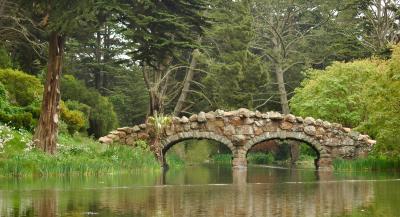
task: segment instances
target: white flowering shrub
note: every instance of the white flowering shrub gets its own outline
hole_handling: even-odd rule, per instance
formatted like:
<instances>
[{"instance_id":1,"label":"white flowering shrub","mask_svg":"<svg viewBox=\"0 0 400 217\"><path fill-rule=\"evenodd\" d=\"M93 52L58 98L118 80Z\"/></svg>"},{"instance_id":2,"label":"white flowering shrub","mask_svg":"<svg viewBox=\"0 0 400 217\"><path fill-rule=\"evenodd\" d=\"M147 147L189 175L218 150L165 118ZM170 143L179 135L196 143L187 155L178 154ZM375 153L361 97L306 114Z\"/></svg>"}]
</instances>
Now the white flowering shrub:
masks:
<instances>
[{"instance_id":1,"label":"white flowering shrub","mask_svg":"<svg viewBox=\"0 0 400 217\"><path fill-rule=\"evenodd\" d=\"M23 150L27 152L31 151L33 148L33 143L31 139L31 135L28 131L21 129L17 130L11 126L0 124L0 152L5 152L3 151L7 148L6 147L10 146L9 149L15 150L19 149L20 150L24 149Z\"/></svg>"},{"instance_id":2,"label":"white flowering shrub","mask_svg":"<svg viewBox=\"0 0 400 217\"><path fill-rule=\"evenodd\" d=\"M3 151L5 144L14 138L13 132L12 128L6 125L0 125L0 152L4 152Z\"/></svg>"}]
</instances>

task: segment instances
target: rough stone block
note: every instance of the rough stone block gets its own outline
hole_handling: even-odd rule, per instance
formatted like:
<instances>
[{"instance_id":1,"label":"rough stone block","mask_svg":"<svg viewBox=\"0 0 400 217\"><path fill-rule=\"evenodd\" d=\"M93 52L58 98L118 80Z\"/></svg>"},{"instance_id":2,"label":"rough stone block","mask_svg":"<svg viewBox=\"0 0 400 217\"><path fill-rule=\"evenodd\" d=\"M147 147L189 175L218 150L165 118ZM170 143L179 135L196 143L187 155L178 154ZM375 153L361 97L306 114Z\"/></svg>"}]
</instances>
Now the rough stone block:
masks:
<instances>
[{"instance_id":1,"label":"rough stone block","mask_svg":"<svg viewBox=\"0 0 400 217\"><path fill-rule=\"evenodd\" d=\"M293 128L293 124L291 122L287 122L285 121L280 124L280 128L284 130L289 130Z\"/></svg>"},{"instance_id":2,"label":"rough stone block","mask_svg":"<svg viewBox=\"0 0 400 217\"><path fill-rule=\"evenodd\" d=\"M203 123L201 122L206 122L207 121L206 116L204 112L200 112L197 117L198 122Z\"/></svg>"},{"instance_id":3,"label":"rough stone block","mask_svg":"<svg viewBox=\"0 0 400 217\"><path fill-rule=\"evenodd\" d=\"M307 117L304 119L304 123L307 125L314 125L315 123L315 122L314 118L311 117Z\"/></svg>"},{"instance_id":4,"label":"rough stone block","mask_svg":"<svg viewBox=\"0 0 400 217\"><path fill-rule=\"evenodd\" d=\"M228 125L224 127L224 134L228 136L236 134L235 127L231 125Z\"/></svg>"},{"instance_id":5,"label":"rough stone block","mask_svg":"<svg viewBox=\"0 0 400 217\"><path fill-rule=\"evenodd\" d=\"M197 121L198 117L197 118L197 114L194 114L189 117L189 121L193 122Z\"/></svg>"},{"instance_id":6,"label":"rough stone block","mask_svg":"<svg viewBox=\"0 0 400 217\"><path fill-rule=\"evenodd\" d=\"M237 134L246 135L250 135L254 133L253 130L252 126L248 125L244 125L242 126L237 126L236 128L236 132Z\"/></svg>"},{"instance_id":7,"label":"rough stone block","mask_svg":"<svg viewBox=\"0 0 400 217\"><path fill-rule=\"evenodd\" d=\"M253 124L254 123L254 119L252 118L245 118L244 120L244 124L249 125Z\"/></svg>"},{"instance_id":8,"label":"rough stone block","mask_svg":"<svg viewBox=\"0 0 400 217\"><path fill-rule=\"evenodd\" d=\"M312 136L316 135L316 130L314 126L307 126L305 127L304 128L304 132L309 135L313 135Z\"/></svg>"},{"instance_id":9,"label":"rough stone block","mask_svg":"<svg viewBox=\"0 0 400 217\"><path fill-rule=\"evenodd\" d=\"M189 119L185 116L184 116L180 119L180 123L184 123L184 124L189 122Z\"/></svg>"}]
</instances>

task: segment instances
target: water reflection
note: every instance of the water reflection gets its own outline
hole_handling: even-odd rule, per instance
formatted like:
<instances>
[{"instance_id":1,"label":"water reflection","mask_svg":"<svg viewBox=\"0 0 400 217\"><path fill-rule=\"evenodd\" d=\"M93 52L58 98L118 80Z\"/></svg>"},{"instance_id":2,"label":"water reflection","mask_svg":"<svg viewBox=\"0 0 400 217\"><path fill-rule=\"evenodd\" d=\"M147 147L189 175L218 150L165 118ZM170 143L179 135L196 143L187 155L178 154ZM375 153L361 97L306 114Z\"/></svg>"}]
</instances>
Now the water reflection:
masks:
<instances>
[{"instance_id":1,"label":"water reflection","mask_svg":"<svg viewBox=\"0 0 400 217\"><path fill-rule=\"evenodd\" d=\"M397 216L397 205L400 204L400 181L393 180L393 176L379 177L380 181L354 181L359 176L352 174L347 175L339 174L323 174L310 170L291 170L256 167L245 170L233 170L229 167L205 166L188 168L181 170L171 170L164 174L157 172L140 172L136 174L116 176L108 176L84 178L73 177L61 179L19 180L3 180L0 184L0 216L116 216L282 216L286 217L297 216L340 216L349 214L369 208L377 215L384 213L384 216ZM383 178L392 179L384 182ZM377 179L373 175L369 179Z\"/></svg>"}]
</instances>

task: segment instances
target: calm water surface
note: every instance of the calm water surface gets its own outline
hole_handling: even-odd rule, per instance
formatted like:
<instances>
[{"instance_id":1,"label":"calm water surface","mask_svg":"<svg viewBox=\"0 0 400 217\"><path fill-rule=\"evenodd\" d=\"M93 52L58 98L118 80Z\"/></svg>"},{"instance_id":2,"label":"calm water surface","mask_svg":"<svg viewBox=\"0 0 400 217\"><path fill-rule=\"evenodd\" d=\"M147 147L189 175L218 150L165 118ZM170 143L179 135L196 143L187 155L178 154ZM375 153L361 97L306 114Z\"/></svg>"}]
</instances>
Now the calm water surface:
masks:
<instances>
[{"instance_id":1,"label":"calm water surface","mask_svg":"<svg viewBox=\"0 0 400 217\"><path fill-rule=\"evenodd\" d=\"M318 217L323 216L374 216L395 217L400 216L400 175L395 173L321 173L311 170L290 170L277 168L257 167L249 167L247 171L234 171L228 166L203 165L190 167L183 169L169 171L165 174L158 172L138 172L130 175L36 179L0 179L0 216L38 216L42 217L59 216L162 216L239 216L283 216L287 217L298 216Z\"/></svg>"}]
</instances>

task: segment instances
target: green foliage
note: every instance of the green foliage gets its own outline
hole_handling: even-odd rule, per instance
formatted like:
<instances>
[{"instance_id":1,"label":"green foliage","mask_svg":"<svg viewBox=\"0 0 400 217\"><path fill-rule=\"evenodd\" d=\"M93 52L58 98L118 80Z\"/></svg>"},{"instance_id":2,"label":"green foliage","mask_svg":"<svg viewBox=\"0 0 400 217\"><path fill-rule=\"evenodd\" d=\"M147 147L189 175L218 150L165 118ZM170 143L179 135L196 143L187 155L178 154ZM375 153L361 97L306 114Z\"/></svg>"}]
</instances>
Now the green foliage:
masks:
<instances>
[{"instance_id":1,"label":"green foliage","mask_svg":"<svg viewBox=\"0 0 400 217\"><path fill-rule=\"evenodd\" d=\"M257 152L253 153L249 153L247 156L248 163L253 164L270 164L275 161L273 154L271 153L264 153Z\"/></svg>"},{"instance_id":2,"label":"green foliage","mask_svg":"<svg viewBox=\"0 0 400 217\"><path fill-rule=\"evenodd\" d=\"M63 99L69 101L76 101L80 103L80 106L76 103L72 106L76 106L78 110L84 113L88 111L88 107L90 107L90 112L88 113L89 125L89 133L94 135L95 137L99 137L104 135L116 127L118 123L116 115L114 111L113 106L107 98L100 95L96 90L88 88L80 81L76 79L70 75L65 75L62 79L61 91Z\"/></svg>"},{"instance_id":3,"label":"green foliage","mask_svg":"<svg viewBox=\"0 0 400 217\"><path fill-rule=\"evenodd\" d=\"M220 164L231 165L232 161L232 154L215 154L214 156L213 154L211 161L216 164Z\"/></svg>"},{"instance_id":4,"label":"green foliage","mask_svg":"<svg viewBox=\"0 0 400 217\"><path fill-rule=\"evenodd\" d=\"M332 162L335 169L340 170L361 171L362 170L377 171L394 170L398 170L399 167L400 169L400 159L397 155L397 157L390 157L382 155L377 155L379 156L370 156L366 158L362 158L353 160L336 159Z\"/></svg>"},{"instance_id":5,"label":"green foliage","mask_svg":"<svg viewBox=\"0 0 400 217\"><path fill-rule=\"evenodd\" d=\"M170 57L176 55L176 51L195 47L195 41L202 32L202 26L206 26L205 19L201 13L207 6L207 2L203 0L193 1L176 0L174 1L150 1L132 1L126 2L119 7L120 18L127 27L122 33L128 38L134 50L130 52L134 60L139 60L148 64L149 66L158 67L166 57Z\"/></svg>"},{"instance_id":6,"label":"green foliage","mask_svg":"<svg viewBox=\"0 0 400 217\"><path fill-rule=\"evenodd\" d=\"M61 101L60 108L60 115L63 122L67 124L67 129L68 131L71 135L76 132L82 132L87 129L88 125L88 121L84 113L78 110L71 110L62 102Z\"/></svg>"},{"instance_id":7,"label":"green foliage","mask_svg":"<svg viewBox=\"0 0 400 217\"><path fill-rule=\"evenodd\" d=\"M7 92L3 84L0 81L0 110L6 109L5 108L7 104L8 106Z\"/></svg>"},{"instance_id":8,"label":"green foliage","mask_svg":"<svg viewBox=\"0 0 400 217\"><path fill-rule=\"evenodd\" d=\"M362 91L365 89L368 80L373 75L378 73L378 65L370 60L363 60L347 63L342 63L336 62L324 70L307 70L307 79L302 82L301 87L296 89L296 93L291 100L291 104L292 110L295 114L303 116L312 116L312 117L339 123L349 127L354 127L359 125L366 118L365 109L365 100L362 95Z\"/></svg>"},{"instance_id":9,"label":"green foliage","mask_svg":"<svg viewBox=\"0 0 400 217\"><path fill-rule=\"evenodd\" d=\"M12 66L11 58L10 57L8 53L7 54L7 50L1 47L0 48L0 68L11 68Z\"/></svg>"},{"instance_id":10,"label":"green foliage","mask_svg":"<svg viewBox=\"0 0 400 217\"><path fill-rule=\"evenodd\" d=\"M336 63L324 70L310 70L308 73L309 77L303 82L301 87L296 90L296 95L292 98L291 105L295 114L305 116L310 116L344 124L345 126L354 127L368 134L377 140L377 144L374 149L379 153L394 157L400 153L400 146L397 144L400 139L400 117L398 113L400 110L399 97L400 99L400 47L397 46L393 48L392 58L386 61L382 60L363 60L346 63Z\"/></svg>"},{"instance_id":11,"label":"green foliage","mask_svg":"<svg viewBox=\"0 0 400 217\"><path fill-rule=\"evenodd\" d=\"M59 142L58 153L54 155L49 155L38 150L33 149L30 142L31 134L25 131L17 131L6 126L0 125L0 134L2 139L0 139L0 169L2 176L41 176L64 175L92 175L129 172L138 169L152 169L159 168L159 165L150 151L139 147L135 148L120 145L112 146L105 146L89 138L75 135L74 137L67 135L60 135Z\"/></svg>"},{"instance_id":12,"label":"green foliage","mask_svg":"<svg viewBox=\"0 0 400 217\"><path fill-rule=\"evenodd\" d=\"M163 132L163 130L164 128L172 123L172 118L168 116L166 116L162 114L157 114L157 113L153 116L148 118L149 123L153 126L155 131L156 135L158 135Z\"/></svg>"},{"instance_id":13,"label":"green foliage","mask_svg":"<svg viewBox=\"0 0 400 217\"><path fill-rule=\"evenodd\" d=\"M231 155L229 148L227 148L219 143L211 140L187 140L174 145L167 153L167 158L170 154L174 159L180 158L183 162L190 164L198 164L206 162L210 160L213 161L214 157L222 154Z\"/></svg>"},{"instance_id":14,"label":"green foliage","mask_svg":"<svg viewBox=\"0 0 400 217\"><path fill-rule=\"evenodd\" d=\"M24 108L11 105L8 101L8 93L5 88L3 84L0 81L0 123L8 124L17 128L20 129L20 128L31 129L34 127L36 121L33 118L36 111L33 107L32 105Z\"/></svg>"},{"instance_id":15,"label":"green foliage","mask_svg":"<svg viewBox=\"0 0 400 217\"><path fill-rule=\"evenodd\" d=\"M397 157L400 153L400 147L399 143L400 139L400 114L399 116L400 107L400 45L393 48L392 58L382 65L378 73L371 76L366 86L369 88L364 88L363 95L362 96L366 103L365 111L368 115L366 120L360 125L359 129L364 131L376 138L377 142L375 150L388 156Z\"/></svg>"},{"instance_id":16,"label":"green foliage","mask_svg":"<svg viewBox=\"0 0 400 217\"><path fill-rule=\"evenodd\" d=\"M10 124L11 125L19 129L21 128L28 129L32 130L36 123L36 121L32 118L32 114L27 112L25 112L9 115L11 114L2 113L4 112L0 111L0 123Z\"/></svg>"},{"instance_id":17,"label":"green foliage","mask_svg":"<svg viewBox=\"0 0 400 217\"><path fill-rule=\"evenodd\" d=\"M166 157L166 161L169 166L169 167L174 168L180 168L184 166L185 164L184 158L183 160L178 154L174 153L169 153Z\"/></svg>"},{"instance_id":18,"label":"green foliage","mask_svg":"<svg viewBox=\"0 0 400 217\"><path fill-rule=\"evenodd\" d=\"M124 69L121 73L116 73L113 79L109 78L114 82L109 88L113 90L108 95L110 100L113 104L119 120L119 123L123 126L127 126L143 122L147 114L149 99L145 85L142 76L141 68L135 67L131 70Z\"/></svg>"},{"instance_id":19,"label":"green foliage","mask_svg":"<svg viewBox=\"0 0 400 217\"><path fill-rule=\"evenodd\" d=\"M210 11L209 16L214 22L210 29L206 29L205 36L202 41L205 50L199 61L208 73L201 82L207 87L204 91L209 101L213 106L211 109L221 108L226 109L235 109L241 107L245 107L250 109L254 109L263 104L268 97L270 92L268 68L263 59L251 52L250 48L254 34L251 24L250 7L247 1L217 1L212 4L216 9Z\"/></svg>"},{"instance_id":20,"label":"green foliage","mask_svg":"<svg viewBox=\"0 0 400 217\"><path fill-rule=\"evenodd\" d=\"M303 144L299 144L300 150L300 157L301 159L304 155L304 158L309 157L316 158L317 156L317 152L311 147L309 146L311 145Z\"/></svg>"},{"instance_id":21,"label":"green foliage","mask_svg":"<svg viewBox=\"0 0 400 217\"><path fill-rule=\"evenodd\" d=\"M13 104L21 106L27 106L35 102L40 101L43 91L43 87L39 79L34 76L25 73L21 71L11 69L0 69L0 81L6 89L8 93L9 101Z\"/></svg>"}]
</instances>

